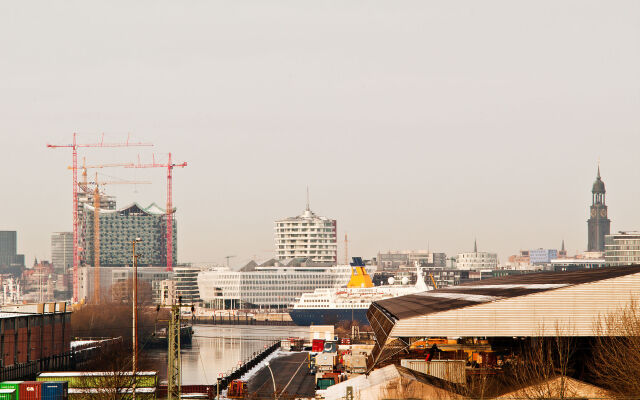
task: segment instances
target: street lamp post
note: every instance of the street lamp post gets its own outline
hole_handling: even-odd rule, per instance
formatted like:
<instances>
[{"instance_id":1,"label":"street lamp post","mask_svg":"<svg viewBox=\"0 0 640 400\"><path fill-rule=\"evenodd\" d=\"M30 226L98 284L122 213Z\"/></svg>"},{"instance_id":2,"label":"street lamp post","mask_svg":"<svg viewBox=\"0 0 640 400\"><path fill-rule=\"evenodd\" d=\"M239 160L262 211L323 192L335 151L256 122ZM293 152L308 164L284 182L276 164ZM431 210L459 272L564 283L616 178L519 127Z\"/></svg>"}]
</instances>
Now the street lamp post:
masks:
<instances>
[{"instance_id":1,"label":"street lamp post","mask_svg":"<svg viewBox=\"0 0 640 400\"><path fill-rule=\"evenodd\" d=\"M137 369L137 308L137 260L138 256L135 251L136 243L142 242L141 238L136 238L132 241L133 261L133 280L132 287L133 285L132 302L132 317L133 321L132 336L132 344L133 348L132 361L132 377L133 381L132 390L132 394L133 400L136 400L136 385L137 381L136 377Z\"/></svg>"},{"instance_id":2,"label":"street lamp post","mask_svg":"<svg viewBox=\"0 0 640 400\"><path fill-rule=\"evenodd\" d=\"M277 394L276 385L272 369L271 369L269 361L268 363L267 361L266 365L268 368L271 374L273 385L274 395L274 399L278 400L277 399Z\"/></svg>"}]
</instances>

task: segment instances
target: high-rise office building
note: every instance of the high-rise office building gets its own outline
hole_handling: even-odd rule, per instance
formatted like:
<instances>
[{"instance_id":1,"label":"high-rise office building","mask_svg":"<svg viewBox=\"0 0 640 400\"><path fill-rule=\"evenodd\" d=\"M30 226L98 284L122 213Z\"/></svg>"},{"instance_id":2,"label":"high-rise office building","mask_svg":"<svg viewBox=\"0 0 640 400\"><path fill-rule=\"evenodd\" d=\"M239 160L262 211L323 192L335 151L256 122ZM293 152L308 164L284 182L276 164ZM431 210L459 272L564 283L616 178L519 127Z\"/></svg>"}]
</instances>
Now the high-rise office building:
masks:
<instances>
[{"instance_id":1,"label":"high-rise office building","mask_svg":"<svg viewBox=\"0 0 640 400\"><path fill-rule=\"evenodd\" d=\"M132 241L139 237L142 241L136 245L136 251L139 255L138 266L157 266L166 265L166 211L154 204L145 208L134 203L126 207L116 210L99 210L100 238L100 266L123 266L132 264ZM85 245L80 262L87 265L94 265L94 208L85 203L83 228L81 235ZM174 265L177 260L177 223L174 217L173 222L173 255Z\"/></svg>"},{"instance_id":2,"label":"high-rise office building","mask_svg":"<svg viewBox=\"0 0 640 400\"><path fill-rule=\"evenodd\" d=\"M610 222L608 218L608 212L606 202L606 194L605 185L600 176L600 169L598 165L597 177L592 187L592 204L590 207L590 217L588 220L588 244L587 251L592 252L603 252L605 249L605 236L610 234Z\"/></svg>"},{"instance_id":3,"label":"high-rise office building","mask_svg":"<svg viewBox=\"0 0 640 400\"><path fill-rule=\"evenodd\" d=\"M0 266L17 266L24 267L24 255L20 254L17 254L17 231L0 231Z\"/></svg>"},{"instance_id":4,"label":"high-rise office building","mask_svg":"<svg viewBox=\"0 0 640 400\"><path fill-rule=\"evenodd\" d=\"M73 267L73 232L56 232L51 235L51 261L56 271L60 273L65 273Z\"/></svg>"},{"instance_id":5,"label":"high-rise office building","mask_svg":"<svg viewBox=\"0 0 640 400\"><path fill-rule=\"evenodd\" d=\"M319 262L328 262L333 263L337 262L337 224L335 220L324 217L318 216L311 211L307 201L307 206L304 212L299 216L287 218L275 221L275 242L277 259L281 260L291 258L307 258Z\"/></svg>"}]
</instances>

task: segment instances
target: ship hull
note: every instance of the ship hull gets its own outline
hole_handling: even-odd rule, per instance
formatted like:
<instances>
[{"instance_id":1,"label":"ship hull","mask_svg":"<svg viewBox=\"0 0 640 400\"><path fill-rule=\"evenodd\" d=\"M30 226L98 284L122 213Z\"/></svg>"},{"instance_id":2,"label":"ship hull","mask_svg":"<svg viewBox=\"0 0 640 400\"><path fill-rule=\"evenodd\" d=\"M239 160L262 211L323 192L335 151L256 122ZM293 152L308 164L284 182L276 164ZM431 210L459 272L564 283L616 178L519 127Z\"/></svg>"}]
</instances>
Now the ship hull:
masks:
<instances>
[{"instance_id":1,"label":"ship hull","mask_svg":"<svg viewBox=\"0 0 640 400\"><path fill-rule=\"evenodd\" d=\"M294 323L299 326L320 325L334 325L340 322L353 320L358 322L362 325L369 325L366 315L368 309L292 309L289 314Z\"/></svg>"}]
</instances>

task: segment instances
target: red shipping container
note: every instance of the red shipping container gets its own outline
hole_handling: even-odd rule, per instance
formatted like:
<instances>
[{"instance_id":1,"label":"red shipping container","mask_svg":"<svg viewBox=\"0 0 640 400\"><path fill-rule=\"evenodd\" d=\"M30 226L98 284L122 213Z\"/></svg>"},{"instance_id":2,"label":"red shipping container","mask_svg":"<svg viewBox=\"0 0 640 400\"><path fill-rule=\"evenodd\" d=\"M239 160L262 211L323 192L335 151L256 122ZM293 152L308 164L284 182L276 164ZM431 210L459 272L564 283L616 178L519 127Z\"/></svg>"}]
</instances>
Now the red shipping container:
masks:
<instances>
[{"instance_id":1,"label":"red shipping container","mask_svg":"<svg viewBox=\"0 0 640 400\"><path fill-rule=\"evenodd\" d=\"M22 400L41 400L41 382L29 381L20 383L19 389L19 398Z\"/></svg>"}]
</instances>

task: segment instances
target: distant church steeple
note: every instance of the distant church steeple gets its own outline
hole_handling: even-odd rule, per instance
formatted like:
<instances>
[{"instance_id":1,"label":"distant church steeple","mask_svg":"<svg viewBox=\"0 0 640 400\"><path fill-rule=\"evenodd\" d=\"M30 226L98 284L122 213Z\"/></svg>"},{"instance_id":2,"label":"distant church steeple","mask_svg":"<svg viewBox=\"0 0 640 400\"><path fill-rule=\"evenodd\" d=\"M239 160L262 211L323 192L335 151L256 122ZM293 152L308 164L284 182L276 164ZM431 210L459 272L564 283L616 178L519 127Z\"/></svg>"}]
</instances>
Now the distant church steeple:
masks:
<instances>
[{"instance_id":1,"label":"distant church steeple","mask_svg":"<svg viewBox=\"0 0 640 400\"><path fill-rule=\"evenodd\" d=\"M478 252L477 247L477 239L474 239L474 253L477 253Z\"/></svg>"},{"instance_id":2,"label":"distant church steeple","mask_svg":"<svg viewBox=\"0 0 640 400\"><path fill-rule=\"evenodd\" d=\"M592 204L590 207L590 217L588 221L588 246L586 250L600 252L604 251L604 237L610 233L610 221L608 218L608 214L606 202L606 192L605 185L601 178L600 170L600 166L598 163L597 176L592 187Z\"/></svg>"}]
</instances>

